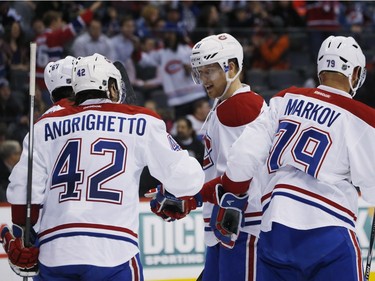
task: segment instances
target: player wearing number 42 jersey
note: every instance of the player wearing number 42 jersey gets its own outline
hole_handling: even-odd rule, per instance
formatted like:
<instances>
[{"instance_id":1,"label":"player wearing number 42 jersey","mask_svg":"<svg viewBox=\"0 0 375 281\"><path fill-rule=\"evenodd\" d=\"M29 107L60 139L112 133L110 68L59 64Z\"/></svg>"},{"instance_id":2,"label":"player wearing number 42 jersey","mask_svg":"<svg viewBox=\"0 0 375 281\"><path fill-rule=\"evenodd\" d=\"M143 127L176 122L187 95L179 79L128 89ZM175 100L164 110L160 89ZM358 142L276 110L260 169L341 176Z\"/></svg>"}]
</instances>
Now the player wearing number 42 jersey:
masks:
<instances>
[{"instance_id":1,"label":"player wearing number 42 jersey","mask_svg":"<svg viewBox=\"0 0 375 281\"><path fill-rule=\"evenodd\" d=\"M139 181L142 170L147 164L153 176L163 183L165 189L179 196L192 196L199 191L204 181L204 174L198 161L180 148L166 130L164 122L154 113L144 108L122 104L125 94L120 72L114 64L98 53L88 57L78 57L73 67L72 84L76 96L74 105L44 115L34 126L35 136L32 191L32 223L37 222L39 206L43 205L39 223L39 267L40 271L35 280L104 280L134 281L143 279L142 267L139 259L138 236ZM10 175L10 184L7 190L7 199L12 205L12 222L22 227L25 223L25 204L28 142L25 138L22 158ZM7 229L1 231L7 253L13 269L22 275L30 276L28 269L32 268L32 260L26 262L35 252L23 254L22 242L13 247L9 241L19 233L16 227L13 233ZM21 254L16 259L14 253Z\"/></svg>"},{"instance_id":2,"label":"player wearing number 42 jersey","mask_svg":"<svg viewBox=\"0 0 375 281\"><path fill-rule=\"evenodd\" d=\"M265 111L256 121L249 125L230 151L224 186L230 190L254 177L261 177L263 215L258 250L257 281L279 280L291 281L298 280L335 280L346 281L363 280L361 253L355 231L358 208L358 186L364 200L375 204L375 167L373 163L375 156L375 113L373 109L351 98L364 81L366 76L365 59L360 47L352 37L330 36L322 43L317 59L318 74L321 85L316 88L301 88L291 87L276 94L270 101L269 111ZM258 165L263 165L263 172L257 174ZM249 193L253 190L251 184Z\"/></svg>"}]
</instances>

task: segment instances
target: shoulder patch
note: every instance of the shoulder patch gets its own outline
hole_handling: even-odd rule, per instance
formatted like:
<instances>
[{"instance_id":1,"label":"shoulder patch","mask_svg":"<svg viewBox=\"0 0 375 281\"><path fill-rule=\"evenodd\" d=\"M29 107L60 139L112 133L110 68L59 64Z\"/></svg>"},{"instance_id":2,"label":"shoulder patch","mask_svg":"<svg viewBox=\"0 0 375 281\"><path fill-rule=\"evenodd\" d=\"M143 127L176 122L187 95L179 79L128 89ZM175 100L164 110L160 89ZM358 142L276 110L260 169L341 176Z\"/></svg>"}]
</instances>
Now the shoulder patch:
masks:
<instances>
[{"instance_id":1,"label":"shoulder patch","mask_svg":"<svg viewBox=\"0 0 375 281\"><path fill-rule=\"evenodd\" d=\"M263 105L264 99L259 95L253 92L243 92L245 93L240 93L229 98L217 107L217 114L218 118L223 125L231 127L235 127L244 125L249 123L253 121L260 113Z\"/></svg>"}]
</instances>

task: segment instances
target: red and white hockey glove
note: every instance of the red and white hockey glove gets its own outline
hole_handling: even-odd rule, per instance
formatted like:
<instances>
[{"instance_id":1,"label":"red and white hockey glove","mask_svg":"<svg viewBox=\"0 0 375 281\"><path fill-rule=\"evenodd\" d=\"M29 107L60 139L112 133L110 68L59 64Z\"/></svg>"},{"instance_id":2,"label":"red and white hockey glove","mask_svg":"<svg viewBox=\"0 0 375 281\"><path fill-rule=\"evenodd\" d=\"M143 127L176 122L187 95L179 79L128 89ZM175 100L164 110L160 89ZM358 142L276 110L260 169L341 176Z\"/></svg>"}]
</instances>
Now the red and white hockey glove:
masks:
<instances>
[{"instance_id":1,"label":"red and white hockey glove","mask_svg":"<svg viewBox=\"0 0 375 281\"><path fill-rule=\"evenodd\" d=\"M1 242L3 245L3 247L8 256L8 260L11 268L15 273L23 277L31 277L37 275L39 271L38 268L38 261L39 249L34 246L28 248L24 247L23 227L14 224L12 227L12 231L6 224L1 230Z\"/></svg>"},{"instance_id":2,"label":"red and white hockey glove","mask_svg":"<svg viewBox=\"0 0 375 281\"><path fill-rule=\"evenodd\" d=\"M215 196L216 194L218 204L214 205L210 221L210 225L217 239L221 245L227 248L233 248L238 237L240 231L240 227L244 225L244 212L246 209L248 202L248 194L242 196L238 196L234 194L229 192L225 193L221 184L217 184L215 188Z\"/></svg>"},{"instance_id":3,"label":"red and white hockey glove","mask_svg":"<svg viewBox=\"0 0 375 281\"><path fill-rule=\"evenodd\" d=\"M150 189L145 195L145 197L152 198L150 202L150 206L152 211L153 212L164 220L168 222L181 219L190 213L190 211L202 206L201 196L198 193L195 197L178 198L164 189L160 184L157 188Z\"/></svg>"}]
</instances>

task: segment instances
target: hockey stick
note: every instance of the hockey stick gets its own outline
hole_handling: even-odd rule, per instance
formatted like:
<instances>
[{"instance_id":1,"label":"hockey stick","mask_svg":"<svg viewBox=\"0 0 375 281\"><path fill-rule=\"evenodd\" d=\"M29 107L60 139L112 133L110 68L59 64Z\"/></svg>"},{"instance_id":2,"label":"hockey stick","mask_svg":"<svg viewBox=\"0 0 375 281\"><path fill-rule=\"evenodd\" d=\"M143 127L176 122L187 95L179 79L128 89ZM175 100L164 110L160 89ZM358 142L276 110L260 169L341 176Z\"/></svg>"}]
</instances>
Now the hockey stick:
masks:
<instances>
[{"instance_id":1,"label":"hockey stick","mask_svg":"<svg viewBox=\"0 0 375 281\"><path fill-rule=\"evenodd\" d=\"M365 271L365 281L368 281L369 279L370 271L371 271L372 253L373 247L375 235L375 214L374 212L373 217L371 229L369 247L367 257L367 259Z\"/></svg>"},{"instance_id":2,"label":"hockey stick","mask_svg":"<svg viewBox=\"0 0 375 281\"><path fill-rule=\"evenodd\" d=\"M123 81L125 85L125 89L126 95L125 102L128 104L136 104L136 95L133 88L129 78L126 70L123 64L119 61L115 61L114 63L113 61L114 66L120 71L122 78Z\"/></svg>"},{"instance_id":3,"label":"hockey stick","mask_svg":"<svg viewBox=\"0 0 375 281\"><path fill-rule=\"evenodd\" d=\"M30 246L31 221L31 216L32 182L33 159L34 125L34 107L35 89L36 55L36 42L30 44L30 70L29 93L30 97L29 130L29 134L28 139L29 143L28 150L28 162L27 181L26 204L26 220L24 236L25 238L25 246L28 247ZM23 281L27 281L28 277L23 277Z\"/></svg>"},{"instance_id":4,"label":"hockey stick","mask_svg":"<svg viewBox=\"0 0 375 281\"><path fill-rule=\"evenodd\" d=\"M204 270L205 269L203 269L199 276L196 280L197 281L202 281Z\"/></svg>"}]
</instances>

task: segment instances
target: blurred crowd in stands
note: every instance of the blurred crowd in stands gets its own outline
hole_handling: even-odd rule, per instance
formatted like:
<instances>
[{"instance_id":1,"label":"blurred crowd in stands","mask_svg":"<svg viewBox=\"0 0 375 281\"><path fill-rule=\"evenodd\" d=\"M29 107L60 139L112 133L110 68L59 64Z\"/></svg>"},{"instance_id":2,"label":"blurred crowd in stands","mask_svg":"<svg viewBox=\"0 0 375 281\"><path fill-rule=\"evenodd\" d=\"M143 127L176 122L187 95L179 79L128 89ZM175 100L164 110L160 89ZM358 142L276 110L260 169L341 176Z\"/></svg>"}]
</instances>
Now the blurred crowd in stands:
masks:
<instances>
[{"instance_id":1,"label":"blurred crowd in stands","mask_svg":"<svg viewBox=\"0 0 375 281\"><path fill-rule=\"evenodd\" d=\"M375 96L372 92L375 75L375 1L245 1L224 0L220 1L105 1L101 2L81 1L0 1L0 188L0 202L5 200L5 191L11 169L19 159L22 141L29 129L29 43L37 40L38 47L37 66L42 70L52 57L45 56L43 44L47 33L56 34L52 48L55 52L54 60L70 55L77 57L100 53L112 60L122 62L125 66L137 95L137 104L157 111L165 121L168 129L180 145L202 162L204 150L204 123L212 104L201 85L195 85L190 76L190 53L192 45L207 35L229 32L244 45L244 68L241 80L251 85L252 90L265 97L267 101L279 90L293 85L313 87L317 85L315 56L322 41L329 35L353 36L361 46L367 58L367 79L355 98L375 108ZM51 99L40 75L35 98L35 121L51 106ZM157 183L145 169L140 194ZM71 34L57 33L71 24Z\"/></svg>"}]
</instances>

